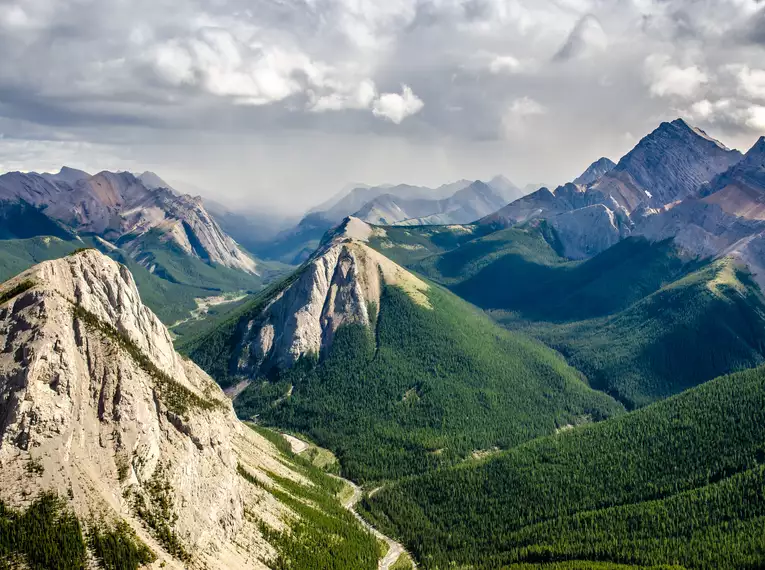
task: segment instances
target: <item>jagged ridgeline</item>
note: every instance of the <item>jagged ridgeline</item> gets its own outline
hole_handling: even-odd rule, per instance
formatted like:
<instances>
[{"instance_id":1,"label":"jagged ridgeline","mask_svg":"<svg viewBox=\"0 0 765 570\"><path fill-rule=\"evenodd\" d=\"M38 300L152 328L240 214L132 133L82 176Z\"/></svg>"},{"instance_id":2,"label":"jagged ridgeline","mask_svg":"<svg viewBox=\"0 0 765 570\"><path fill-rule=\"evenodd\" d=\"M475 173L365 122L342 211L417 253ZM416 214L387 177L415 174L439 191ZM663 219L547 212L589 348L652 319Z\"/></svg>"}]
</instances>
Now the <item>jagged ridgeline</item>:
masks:
<instances>
[{"instance_id":1,"label":"jagged ridgeline","mask_svg":"<svg viewBox=\"0 0 765 570\"><path fill-rule=\"evenodd\" d=\"M387 533L400 537L425 568L467 567L482 568L528 568L543 562L559 562L562 568L598 568L597 564L620 563L642 568L663 565L687 569L761 568L765 536L765 368L725 376L675 397L601 424L582 427L525 444L498 456L383 487L362 505L368 517ZM565 560L578 561L581 566L562 564Z\"/></svg>"},{"instance_id":2,"label":"jagged ridgeline","mask_svg":"<svg viewBox=\"0 0 765 570\"><path fill-rule=\"evenodd\" d=\"M376 541L337 500L345 485L287 451L280 436L241 424L220 387L198 367L175 352L168 329L141 302L136 284L128 268L89 248L57 260L43 262L0 286L0 443L0 569L77 570L96 567L111 570L132 570L153 562L154 567L182 569L244 569L291 568L297 570L334 567L372 570L376 568L380 550Z\"/></svg>"},{"instance_id":3,"label":"jagged ridgeline","mask_svg":"<svg viewBox=\"0 0 765 570\"><path fill-rule=\"evenodd\" d=\"M439 287L419 279L367 245L377 230L352 217L328 238L311 260L295 275L223 325L181 348L225 386L235 388L235 407L240 416L304 433L338 453L345 473L360 481L380 480L412 474L459 461L473 453L496 448L508 448L566 425L595 421L623 413L623 407L608 396L590 389L576 372L553 351L524 336L504 331L473 307Z\"/></svg>"}]
</instances>

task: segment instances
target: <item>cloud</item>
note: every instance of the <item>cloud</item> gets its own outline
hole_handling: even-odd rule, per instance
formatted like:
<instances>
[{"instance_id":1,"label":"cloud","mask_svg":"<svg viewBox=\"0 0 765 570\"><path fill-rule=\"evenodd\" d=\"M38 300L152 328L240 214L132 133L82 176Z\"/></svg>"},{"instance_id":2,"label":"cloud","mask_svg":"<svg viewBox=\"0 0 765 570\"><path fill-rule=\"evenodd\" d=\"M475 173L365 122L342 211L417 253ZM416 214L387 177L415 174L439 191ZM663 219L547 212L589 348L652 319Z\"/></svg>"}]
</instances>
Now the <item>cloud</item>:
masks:
<instances>
[{"instance_id":1,"label":"cloud","mask_svg":"<svg viewBox=\"0 0 765 570\"><path fill-rule=\"evenodd\" d=\"M492 74L515 73L520 71L522 66L520 61L516 58L510 55L497 55L492 57L488 66L489 70Z\"/></svg>"},{"instance_id":2,"label":"cloud","mask_svg":"<svg viewBox=\"0 0 765 570\"><path fill-rule=\"evenodd\" d=\"M375 116L387 119L396 124L400 124L404 119L421 111L424 106L423 101L413 93L412 89L406 85L402 85L402 92L400 95L395 93L385 93L375 100L372 107L372 111Z\"/></svg>"},{"instance_id":3,"label":"cloud","mask_svg":"<svg viewBox=\"0 0 765 570\"><path fill-rule=\"evenodd\" d=\"M747 124L748 126L761 132L765 131L765 106L752 106L749 110L749 116L747 120Z\"/></svg>"},{"instance_id":4,"label":"cloud","mask_svg":"<svg viewBox=\"0 0 765 570\"><path fill-rule=\"evenodd\" d=\"M528 119L535 116L546 114L547 109L537 101L529 97L525 96L512 101L507 108L502 118L502 124L507 135L515 135L522 132Z\"/></svg>"},{"instance_id":5,"label":"cloud","mask_svg":"<svg viewBox=\"0 0 765 570\"><path fill-rule=\"evenodd\" d=\"M593 14L587 14L578 20L576 24L568 36L566 41L553 57L554 61L567 61L573 59L587 57L605 50L608 46L608 38L599 20Z\"/></svg>"},{"instance_id":6,"label":"cloud","mask_svg":"<svg viewBox=\"0 0 765 570\"><path fill-rule=\"evenodd\" d=\"M309 104L308 109L313 112L338 111L353 109L370 109L377 95L376 87L373 81L369 80L364 80L344 92L338 91L326 95L318 96L313 95L313 101Z\"/></svg>"},{"instance_id":7,"label":"cloud","mask_svg":"<svg viewBox=\"0 0 765 570\"><path fill-rule=\"evenodd\" d=\"M757 69L751 69L747 66L743 66L738 73L737 77L741 89L745 95L757 99L765 100L765 70Z\"/></svg>"},{"instance_id":8,"label":"cloud","mask_svg":"<svg viewBox=\"0 0 765 570\"><path fill-rule=\"evenodd\" d=\"M213 95L233 98L239 104L264 105L283 100L304 90L306 85L321 85L325 78L325 65L315 62L298 50L255 43L247 44L236 38L225 29L202 29L196 37L188 38L183 41L173 40L160 45L155 49L154 62L158 76L173 86L188 85L199 88Z\"/></svg>"},{"instance_id":9,"label":"cloud","mask_svg":"<svg viewBox=\"0 0 765 570\"><path fill-rule=\"evenodd\" d=\"M672 63L670 57L665 55L652 55L645 59L645 70L650 86L651 95L659 97L675 96L688 99L695 96L701 87L709 82L708 75L697 66L680 67Z\"/></svg>"},{"instance_id":10,"label":"cloud","mask_svg":"<svg viewBox=\"0 0 765 570\"><path fill-rule=\"evenodd\" d=\"M183 179L185 171L214 182L225 172L226 184L215 190L249 196L262 187L257 203L269 201L275 187L302 197L285 201L298 204L320 201L317 192L333 192L351 178L371 182L416 181L418 176L486 177L503 171L519 184L525 180L562 181L598 156L629 150L623 132L641 136L661 121L685 114L732 145L746 146L760 123L758 107L763 107L761 45L765 7L754 0L431 0L249 0L0 0L0 130L5 136L3 164L34 169L78 154L61 149L98 149L91 166L147 168ZM398 149L395 161L381 159ZM25 152L27 142L37 150Z\"/></svg>"}]
</instances>

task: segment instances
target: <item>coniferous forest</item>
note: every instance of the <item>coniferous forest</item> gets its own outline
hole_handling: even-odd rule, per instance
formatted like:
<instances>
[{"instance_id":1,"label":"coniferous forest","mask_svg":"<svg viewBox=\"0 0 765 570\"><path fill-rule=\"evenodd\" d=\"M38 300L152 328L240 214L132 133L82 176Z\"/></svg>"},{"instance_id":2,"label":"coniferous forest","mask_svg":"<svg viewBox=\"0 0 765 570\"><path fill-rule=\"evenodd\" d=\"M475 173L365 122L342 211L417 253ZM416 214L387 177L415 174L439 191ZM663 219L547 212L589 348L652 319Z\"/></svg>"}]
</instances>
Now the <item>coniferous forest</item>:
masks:
<instances>
[{"instance_id":1,"label":"coniferous forest","mask_svg":"<svg viewBox=\"0 0 765 570\"><path fill-rule=\"evenodd\" d=\"M643 566L668 565L698 569L759 567L765 540L762 530L765 517L765 368L725 376L675 397L609 421L539 439L483 461L467 461L458 466L386 486L362 505L368 516L388 532L403 539L426 568L446 568L452 562L483 568L495 568L511 564L590 560Z\"/></svg>"}]
</instances>

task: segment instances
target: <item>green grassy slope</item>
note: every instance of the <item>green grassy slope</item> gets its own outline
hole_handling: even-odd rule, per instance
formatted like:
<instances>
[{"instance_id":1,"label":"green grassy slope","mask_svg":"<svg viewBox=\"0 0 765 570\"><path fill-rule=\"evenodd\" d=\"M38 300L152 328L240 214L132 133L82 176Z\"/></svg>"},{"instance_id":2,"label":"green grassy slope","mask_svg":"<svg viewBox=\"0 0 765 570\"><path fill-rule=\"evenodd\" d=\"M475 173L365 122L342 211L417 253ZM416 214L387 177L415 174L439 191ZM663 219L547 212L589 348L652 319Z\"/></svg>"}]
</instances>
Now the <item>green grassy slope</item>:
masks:
<instances>
[{"instance_id":1,"label":"green grassy slope","mask_svg":"<svg viewBox=\"0 0 765 570\"><path fill-rule=\"evenodd\" d=\"M387 226L378 228L377 232L369 240L370 245L397 263L405 266L413 264L427 257L447 252L463 244L482 236L488 229L472 225L455 225L453 226Z\"/></svg>"},{"instance_id":2,"label":"green grassy slope","mask_svg":"<svg viewBox=\"0 0 765 570\"><path fill-rule=\"evenodd\" d=\"M531 442L488 460L469 462L454 468L417 477L384 488L363 503L368 516L388 532L403 539L426 568L447 568L453 562L475 568L498 568L511 563L539 563L570 560L610 562L643 565L676 564L689 569L762 568L765 559L765 369L759 368L715 380L675 397L609 421L564 432Z\"/></svg>"},{"instance_id":3,"label":"green grassy slope","mask_svg":"<svg viewBox=\"0 0 765 570\"><path fill-rule=\"evenodd\" d=\"M64 240L60 238L51 236L44 236L25 239L12 239L0 240L0 282L5 281L34 265L43 261L62 257L83 246L82 242L75 240Z\"/></svg>"},{"instance_id":4,"label":"green grassy slope","mask_svg":"<svg viewBox=\"0 0 765 570\"><path fill-rule=\"evenodd\" d=\"M720 375L757 366L765 362L765 307L761 293L747 271L730 260L721 260L709 264L641 299L625 309L607 316L568 323L519 323L516 316L495 311L495 318L513 328L521 328L563 353L570 364L582 371L588 378L592 386L605 391L631 407L642 406L712 379Z\"/></svg>"},{"instance_id":5,"label":"green grassy slope","mask_svg":"<svg viewBox=\"0 0 765 570\"><path fill-rule=\"evenodd\" d=\"M52 236L40 236L27 239L0 239L0 283L41 262L62 257L81 247L97 247L103 252L122 264L126 265L133 275L144 303L151 308L167 326L186 318L197 305L194 299L217 294L218 288L174 282L153 274L122 251L109 248L91 238L65 240ZM235 280L229 282L226 291L237 291L236 286L242 284ZM211 285L219 286L226 285L219 279ZM247 276L247 280L252 286L252 280ZM204 284L203 280L197 282Z\"/></svg>"},{"instance_id":6,"label":"green grassy slope","mask_svg":"<svg viewBox=\"0 0 765 570\"><path fill-rule=\"evenodd\" d=\"M43 211L25 202L8 202L0 201L0 240L19 239L27 239L39 236L51 236L67 241L75 238L72 232L68 230L59 223L45 215Z\"/></svg>"},{"instance_id":7,"label":"green grassy slope","mask_svg":"<svg viewBox=\"0 0 765 570\"><path fill-rule=\"evenodd\" d=\"M431 257L414 266L418 271L437 281L448 285L455 293L487 310L498 309L516 312L519 317L536 320L567 321L605 315L626 307L693 270L698 265L683 260L668 241L654 245L640 238L627 239L592 259L582 262L571 262L558 255L554 247L554 236L542 225L538 227L513 228L496 232L439 256Z\"/></svg>"},{"instance_id":8,"label":"green grassy slope","mask_svg":"<svg viewBox=\"0 0 765 570\"><path fill-rule=\"evenodd\" d=\"M418 305L397 287L385 288L375 331L358 325L341 327L328 354L320 363L307 358L292 370L251 385L234 403L238 413L245 418L257 415L260 422L304 433L336 453L347 476L360 481L390 479L424 471L459 461L476 450L508 448L571 423L603 419L621 413L624 409L612 399L587 387L556 353L527 337L505 331L459 298L434 286L428 293L433 310ZM215 376L218 351L225 347L225 340L209 338L197 344L191 356Z\"/></svg>"},{"instance_id":9,"label":"green grassy slope","mask_svg":"<svg viewBox=\"0 0 765 570\"><path fill-rule=\"evenodd\" d=\"M651 243L634 237L623 241L601 254L585 262L571 262L556 254L555 235L542 225L505 229L466 243L450 251L418 261L414 268L488 311L499 322L512 330L522 330L556 349L588 377L591 385L616 397L630 407L645 405L726 373L755 366L765 361L765 304L758 288L744 269L725 262L690 260L681 256L671 242Z\"/></svg>"}]
</instances>

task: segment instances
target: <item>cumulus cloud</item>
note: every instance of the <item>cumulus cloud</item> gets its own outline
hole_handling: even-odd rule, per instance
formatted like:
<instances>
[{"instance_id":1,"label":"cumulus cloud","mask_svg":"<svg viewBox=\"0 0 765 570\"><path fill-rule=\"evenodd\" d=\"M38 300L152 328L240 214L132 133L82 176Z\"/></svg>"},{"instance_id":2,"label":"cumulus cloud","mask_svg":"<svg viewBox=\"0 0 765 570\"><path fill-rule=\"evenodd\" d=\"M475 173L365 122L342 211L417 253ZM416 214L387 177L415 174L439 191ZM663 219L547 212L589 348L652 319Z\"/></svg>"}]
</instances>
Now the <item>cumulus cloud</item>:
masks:
<instances>
[{"instance_id":1,"label":"cumulus cloud","mask_svg":"<svg viewBox=\"0 0 765 570\"><path fill-rule=\"evenodd\" d=\"M312 101L309 105L309 110L313 112L338 111L353 109L370 109L377 95L376 87L373 81L369 80L364 80L356 85L352 86L347 90L341 89L330 94L318 96L312 94Z\"/></svg>"},{"instance_id":2,"label":"cumulus cloud","mask_svg":"<svg viewBox=\"0 0 765 570\"><path fill-rule=\"evenodd\" d=\"M651 55L645 61L646 74L650 84L650 93L654 96L662 97L673 96L684 98L693 98L702 86L709 82L709 76L696 65L681 67L672 63L670 57L665 55Z\"/></svg>"},{"instance_id":3,"label":"cumulus cloud","mask_svg":"<svg viewBox=\"0 0 765 570\"><path fill-rule=\"evenodd\" d=\"M320 85L324 82L326 66L312 61L300 51L255 43L245 44L224 29L204 29L198 36L181 41L173 40L157 46L154 58L155 68L160 78L175 86L184 84L196 86L214 95L234 98L236 102L244 104L263 105L283 100L302 91L307 84Z\"/></svg>"},{"instance_id":4,"label":"cumulus cloud","mask_svg":"<svg viewBox=\"0 0 765 570\"><path fill-rule=\"evenodd\" d=\"M738 73L738 79L740 87L744 94L753 98L758 99L765 100L765 70L757 69L751 69L747 66L743 66Z\"/></svg>"},{"instance_id":5,"label":"cumulus cloud","mask_svg":"<svg viewBox=\"0 0 765 570\"><path fill-rule=\"evenodd\" d=\"M747 120L747 125L762 132L765 131L765 106L752 106L749 110L749 116Z\"/></svg>"},{"instance_id":6,"label":"cumulus cloud","mask_svg":"<svg viewBox=\"0 0 765 570\"><path fill-rule=\"evenodd\" d=\"M521 71L521 62L516 58L510 55L496 55L491 58L488 67L492 74L515 73Z\"/></svg>"},{"instance_id":7,"label":"cumulus cloud","mask_svg":"<svg viewBox=\"0 0 765 570\"><path fill-rule=\"evenodd\" d=\"M412 89L406 85L402 85L402 94L390 93L385 93L375 100L372 107L373 114L378 117L384 118L396 124L400 124L404 119L421 111L424 106L423 101L413 93Z\"/></svg>"},{"instance_id":8,"label":"cumulus cloud","mask_svg":"<svg viewBox=\"0 0 765 570\"><path fill-rule=\"evenodd\" d=\"M545 107L535 100L527 96L525 96L514 100L510 103L502 117L502 124L507 135L515 135L522 131L528 119L538 115L543 115L548 111Z\"/></svg>"}]
</instances>

